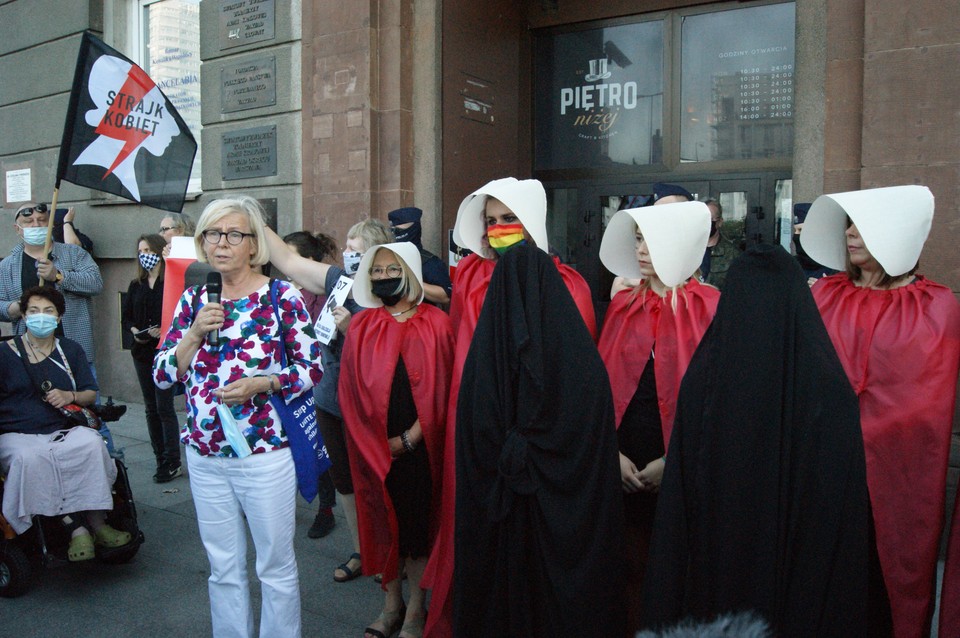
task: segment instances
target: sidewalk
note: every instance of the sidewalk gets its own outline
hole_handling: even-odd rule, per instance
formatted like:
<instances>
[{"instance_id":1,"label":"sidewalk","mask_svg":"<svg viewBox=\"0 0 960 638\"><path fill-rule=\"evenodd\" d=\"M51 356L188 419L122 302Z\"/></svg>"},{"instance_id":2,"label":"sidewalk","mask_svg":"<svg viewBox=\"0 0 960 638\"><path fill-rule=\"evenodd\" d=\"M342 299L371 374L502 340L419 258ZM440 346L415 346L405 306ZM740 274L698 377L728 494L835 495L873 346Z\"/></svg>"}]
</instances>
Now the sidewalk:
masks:
<instances>
[{"instance_id":1,"label":"sidewalk","mask_svg":"<svg viewBox=\"0 0 960 638\"><path fill-rule=\"evenodd\" d=\"M97 561L46 568L35 574L33 586L22 598L0 600L0 636L35 637L174 637L181 638L211 636L207 590L208 564L198 533L189 484L186 475L162 486L152 482L155 465L141 404L128 404L128 412L119 422L110 424L117 447L123 448L145 542L131 564L115 566L103 565ZM334 568L352 553L352 543L341 512L336 509L337 525L331 534L319 541L306 538L317 509L301 499L298 504L295 546L300 574L303 637L362 637L364 627L377 617L383 600L379 586L370 577L361 577L347 583L335 583L332 578ZM259 619L260 591L257 583L252 540L248 540L248 565L255 616Z\"/></svg>"}]
</instances>

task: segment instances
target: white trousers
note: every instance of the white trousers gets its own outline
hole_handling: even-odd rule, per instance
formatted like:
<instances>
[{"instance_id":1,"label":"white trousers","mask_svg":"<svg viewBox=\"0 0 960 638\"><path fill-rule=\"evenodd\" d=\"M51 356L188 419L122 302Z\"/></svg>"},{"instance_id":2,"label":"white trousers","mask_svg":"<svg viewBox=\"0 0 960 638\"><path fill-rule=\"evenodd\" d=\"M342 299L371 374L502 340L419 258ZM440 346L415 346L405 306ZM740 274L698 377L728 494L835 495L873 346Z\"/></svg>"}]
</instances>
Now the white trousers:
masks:
<instances>
[{"instance_id":1,"label":"white trousers","mask_svg":"<svg viewBox=\"0 0 960 638\"><path fill-rule=\"evenodd\" d=\"M301 609L298 574L293 544L295 527L296 474L289 449L251 455L243 459L203 456L188 447L186 453L190 482L201 537L208 556L211 572L208 583L214 638L253 638L254 632L247 573L247 547L244 519L245 515L256 550L256 568L262 595L260 638L298 638L301 634Z\"/></svg>"}]
</instances>

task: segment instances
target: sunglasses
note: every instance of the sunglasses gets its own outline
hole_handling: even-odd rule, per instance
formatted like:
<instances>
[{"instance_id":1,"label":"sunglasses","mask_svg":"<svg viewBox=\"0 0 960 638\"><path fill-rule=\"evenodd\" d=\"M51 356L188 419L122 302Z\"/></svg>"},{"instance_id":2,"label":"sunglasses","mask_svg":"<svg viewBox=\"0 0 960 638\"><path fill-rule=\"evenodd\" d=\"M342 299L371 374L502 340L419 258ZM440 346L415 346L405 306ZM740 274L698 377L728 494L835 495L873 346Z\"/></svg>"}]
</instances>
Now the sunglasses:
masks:
<instances>
[{"instance_id":1,"label":"sunglasses","mask_svg":"<svg viewBox=\"0 0 960 638\"><path fill-rule=\"evenodd\" d=\"M41 203L33 207L29 207L21 209L17 211L16 217L28 217L32 216L34 212L41 213L48 213L48 208L46 204Z\"/></svg>"}]
</instances>

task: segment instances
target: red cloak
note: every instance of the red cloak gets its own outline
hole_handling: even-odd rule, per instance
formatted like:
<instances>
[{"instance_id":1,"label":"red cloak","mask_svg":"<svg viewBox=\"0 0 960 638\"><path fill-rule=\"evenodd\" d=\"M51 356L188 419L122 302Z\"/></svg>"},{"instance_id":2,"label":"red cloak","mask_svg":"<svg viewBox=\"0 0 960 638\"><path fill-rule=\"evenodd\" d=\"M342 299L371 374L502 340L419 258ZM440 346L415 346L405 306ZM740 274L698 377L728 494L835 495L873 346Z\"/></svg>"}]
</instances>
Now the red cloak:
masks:
<instances>
[{"instance_id":1,"label":"red cloak","mask_svg":"<svg viewBox=\"0 0 960 638\"><path fill-rule=\"evenodd\" d=\"M654 367L665 450L668 445L673 423L680 383L692 356L715 314L720 294L719 290L690 279L677 295L675 312L672 303L673 292L662 298L651 290L635 295L633 288L616 293L608 309L598 348L609 374L614 401L617 428L636 391L642 373L649 359L652 347L656 344Z\"/></svg>"},{"instance_id":2,"label":"red cloak","mask_svg":"<svg viewBox=\"0 0 960 638\"><path fill-rule=\"evenodd\" d=\"M390 393L397 362L402 355L407 372L430 463L432 486L431 502L434 512L431 529L437 529L443 471L442 466L448 390L453 359L453 340L448 318L444 312L428 304L420 304L414 316L405 322L398 322L382 307L355 315L344 343L338 390L355 490L359 533L364 574L383 573L383 583L390 583L398 574L398 528L395 513L384 483L392 461L387 440L387 415Z\"/></svg>"},{"instance_id":3,"label":"red cloak","mask_svg":"<svg viewBox=\"0 0 960 638\"><path fill-rule=\"evenodd\" d=\"M895 635L899 638L924 636L934 607L934 586L939 542L944 520L945 485L960 354L960 307L950 289L918 276L912 284L891 290L874 290L855 286L844 273L821 279L812 290L826 327L851 384L858 396L867 467L867 479L876 530L877 548L890 602Z\"/></svg>"},{"instance_id":4,"label":"red cloak","mask_svg":"<svg viewBox=\"0 0 960 638\"><path fill-rule=\"evenodd\" d=\"M470 327L470 336L476 323L491 276L496 264L495 260L481 258L476 253L471 253L458 262L452 280L452 296L449 311L450 320L455 337L459 337L460 321L465 318Z\"/></svg>"},{"instance_id":5,"label":"red cloak","mask_svg":"<svg viewBox=\"0 0 960 638\"><path fill-rule=\"evenodd\" d=\"M443 490L441 499L440 529L424 574L424 582L431 590L430 612L425 625L425 638L448 638L452 636L452 589L454 562L454 521L456 486L455 453L455 428L456 408L463 367L489 285L497 261L481 258L473 252L458 263L453 282L453 295L450 306L450 318L456 338L453 371L447 410L448 418L444 448ZM557 257L552 258L592 337L596 340L596 320L590 288L581 275L574 269L561 263Z\"/></svg>"}]
</instances>

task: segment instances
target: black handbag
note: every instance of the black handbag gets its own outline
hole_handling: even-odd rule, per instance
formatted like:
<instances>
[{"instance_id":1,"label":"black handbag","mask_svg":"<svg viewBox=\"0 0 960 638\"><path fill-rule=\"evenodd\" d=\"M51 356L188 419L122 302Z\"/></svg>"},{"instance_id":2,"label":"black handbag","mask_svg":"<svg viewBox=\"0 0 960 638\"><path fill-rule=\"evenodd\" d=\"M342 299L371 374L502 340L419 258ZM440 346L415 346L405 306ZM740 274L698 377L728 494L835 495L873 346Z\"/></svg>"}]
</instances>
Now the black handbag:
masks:
<instances>
[{"instance_id":1,"label":"black handbag","mask_svg":"<svg viewBox=\"0 0 960 638\"><path fill-rule=\"evenodd\" d=\"M100 430L102 426L101 419L92 409L71 403L57 409L65 418L68 427L83 426L90 427L96 430ZM30 379L41 398L50 390L54 388L49 380L38 381L29 363L29 359L23 344L23 335L14 339L23 365ZM58 344L57 349L63 359L66 370L75 388L75 381L66 358Z\"/></svg>"}]
</instances>

